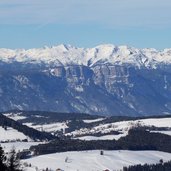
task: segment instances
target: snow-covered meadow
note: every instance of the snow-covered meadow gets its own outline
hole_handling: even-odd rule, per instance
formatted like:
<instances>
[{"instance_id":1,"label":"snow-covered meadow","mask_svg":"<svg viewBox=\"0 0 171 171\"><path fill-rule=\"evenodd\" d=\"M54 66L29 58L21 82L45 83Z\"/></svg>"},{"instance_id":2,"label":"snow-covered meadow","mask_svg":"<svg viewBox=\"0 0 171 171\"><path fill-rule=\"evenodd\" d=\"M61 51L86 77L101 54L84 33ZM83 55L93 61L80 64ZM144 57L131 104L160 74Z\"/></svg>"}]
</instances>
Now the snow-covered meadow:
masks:
<instances>
[{"instance_id":1,"label":"snow-covered meadow","mask_svg":"<svg viewBox=\"0 0 171 171\"><path fill-rule=\"evenodd\" d=\"M113 139L118 140L118 139L127 135L129 130L134 127L143 126L161 128L157 130L152 130L152 132L159 132L163 134L171 135L171 117L159 118L148 118L144 119L130 120L115 122L105 121L109 118L102 117L98 117L100 118L92 119L85 119L81 120L86 124L87 124L87 127L84 127L84 125L80 128L70 129L69 123L73 121L70 120L56 121L50 123L50 122L39 123L27 122L23 123L23 124L40 131L44 131L50 133L55 134L62 131L66 136L71 136L71 137L83 140L111 140ZM5 115L10 118L18 121L24 119L28 118L20 112L18 113L6 113ZM4 132L0 135L4 135L9 133L2 130ZM38 118L44 116L38 115L34 116ZM73 130L69 132L64 130L68 129ZM18 135L14 137L22 136L17 134L15 134ZM1 136L2 140L3 136Z\"/></svg>"},{"instance_id":2,"label":"snow-covered meadow","mask_svg":"<svg viewBox=\"0 0 171 171\"><path fill-rule=\"evenodd\" d=\"M12 142L4 143L0 143L1 146L5 152L9 152L13 147L16 151L16 152L29 149L30 147L36 145L44 143L45 142L35 142L31 141L33 142Z\"/></svg>"},{"instance_id":3,"label":"snow-covered meadow","mask_svg":"<svg viewBox=\"0 0 171 171\"><path fill-rule=\"evenodd\" d=\"M153 118L149 119L145 119L135 120L116 122L104 124L99 124L99 125L92 128L83 128L72 132L67 134L68 135L72 135L77 138L87 140L110 139L110 140L113 139L118 140L119 138L127 135L129 130L134 127L141 126L149 126L149 127L153 126L159 128L166 128L166 127L171 129L171 118ZM171 130L167 130L165 131L156 131L164 134L171 135ZM118 135L106 135L106 134L110 134L111 131L117 131L121 133ZM99 136L101 137L92 136L96 133L98 133L105 134L104 136ZM87 134L91 134L93 135L91 136L87 136Z\"/></svg>"},{"instance_id":4,"label":"snow-covered meadow","mask_svg":"<svg viewBox=\"0 0 171 171\"><path fill-rule=\"evenodd\" d=\"M111 171L115 170L122 170L123 166L135 165L136 164L154 163L158 163L160 159L167 161L171 160L171 153L168 153L156 151L128 151L124 150L108 151L104 151L104 155L100 155L100 150L92 150L94 151L66 152L56 153L44 155L36 156L32 157L28 159L22 160L22 163L31 163L32 167L28 167L24 170L29 171L36 171L36 167L37 168L41 171L41 169L51 168L54 171L59 168L65 171L101 171L107 169ZM65 129L69 128L69 121L65 121L48 123L37 124L29 122L24 124L28 126L41 131L45 131L51 133L62 130L66 135L71 135L75 138L78 138L84 140L100 140L113 139L117 140L121 137L126 136L131 128L139 126L145 126L149 127L153 126L160 129L152 132L160 132L164 134L171 135L171 118L157 118L141 119L125 121L115 122L105 122L105 118L91 119L87 119L81 120L85 123L90 126L86 128L78 128L71 132L65 133ZM34 142L22 133L12 128L8 127L4 128L0 126L0 141L14 141L18 139L23 140L28 138L29 142L18 142L0 143L6 152L10 151L15 146L16 151L25 149L29 149L31 145L36 145L44 142ZM19 113L15 115L10 114L6 116L18 121L26 118ZM111 132L119 132L120 134L116 135ZM162 128L167 128L169 129L162 130ZM99 136L94 136L98 134L99 132Z\"/></svg>"},{"instance_id":5,"label":"snow-covered meadow","mask_svg":"<svg viewBox=\"0 0 171 171\"><path fill-rule=\"evenodd\" d=\"M25 123L26 126L27 124L27 126L35 129L41 131L43 131L51 133L58 131L64 130L64 129L68 128L67 124L66 123L68 122L58 122L49 124L44 124L40 125L40 124L35 125L31 123Z\"/></svg>"},{"instance_id":6,"label":"snow-covered meadow","mask_svg":"<svg viewBox=\"0 0 171 171\"><path fill-rule=\"evenodd\" d=\"M117 151L104 151L104 155L100 155L100 150L96 150L94 151L72 152L55 153L53 154L43 155L24 160L22 161L25 162L30 163L32 164L32 168L27 167L27 171L35 171L35 167L39 167L37 168L42 169L50 168L54 171L59 168L65 171L101 171L107 169L112 170L110 171L117 170L122 170L123 166L135 165L136 164L155 163L159 163L159 160L162 159L165 161L171 160L171 154L169 153L162 152L156 151L121 151L123 150Z\"/></svg>"},{"instance_id":7,"label":"snow-covered meadow","mask_svg":"<svg viewBox=\"0 0 171 171\"><path fill-rule=\"evenodd\" d=\"M28 140L31 139L22 133L10 127L7 127L5 130L4 128L0 126L0 142L5 141L14 141L27 139Z\"/></svg>"}]
</instances>

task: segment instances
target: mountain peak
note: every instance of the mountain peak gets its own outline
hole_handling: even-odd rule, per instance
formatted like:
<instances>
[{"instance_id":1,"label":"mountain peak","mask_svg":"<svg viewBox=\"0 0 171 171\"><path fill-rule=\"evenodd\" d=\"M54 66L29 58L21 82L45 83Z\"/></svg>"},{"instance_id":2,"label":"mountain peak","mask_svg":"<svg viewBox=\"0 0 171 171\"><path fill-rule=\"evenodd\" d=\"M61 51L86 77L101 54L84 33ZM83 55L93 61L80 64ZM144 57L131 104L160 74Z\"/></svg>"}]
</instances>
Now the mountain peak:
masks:
<instances>
[{"instance_id":1,"label":"mountain peak","mask_svg":"<svg viewBox=\"0 0 171 171\"><path fill-rule=\"evenodd\" d=\"M159 63L171 63L171 49L165 49L162 51L158 51L155 49L150 48L144 49L139 49L131 47L124 45L120 46L116 46L112 44L105 44L99 45L93 48L79 48L69 45L63 44L58 45L50 47L45 46L44 48L24 50L25 49L10 50L12 49L0 49L0 61L7 62L14 62L12 61L32 63L34 62L38 63L43 61L45 63L56 63L57 61L63 65L68 65L72 64L81 65L88 65L89 61L91 61L91 66L97 63L100 64L100 63L123 64L130 64L138 66L154 66ZM146 60L146 63L142 62Z\"/></svg>"}]
</instances>

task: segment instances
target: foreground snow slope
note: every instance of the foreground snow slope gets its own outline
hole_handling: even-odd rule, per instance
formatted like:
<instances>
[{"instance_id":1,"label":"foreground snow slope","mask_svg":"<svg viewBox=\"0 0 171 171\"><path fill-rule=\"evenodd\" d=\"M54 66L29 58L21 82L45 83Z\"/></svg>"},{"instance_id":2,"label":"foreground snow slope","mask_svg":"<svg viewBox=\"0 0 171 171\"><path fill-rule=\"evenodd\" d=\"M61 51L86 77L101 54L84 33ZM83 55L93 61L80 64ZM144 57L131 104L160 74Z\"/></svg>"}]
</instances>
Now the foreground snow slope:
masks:
<instances>
[{"instance_id":1,"label":"foreground snow slope","mask_svg":"<svg viewBox=\"0 0 171 171\"><path fill-rule=\"evenodd\" d=\"M157 151L104 151L104 155L100 155L100 151L86 151L84 152L72 152L58 153L46 155L35 157L25 160L24 161L32 164L32 166L36 166L40 169L47 168L47 167L52 169L55 170L58 168L60 168L66 171L101 171L105 169L113 170L122 169L124 165L125 166L133 165L137 164L154 163L158 163L161 158L165 161L171 160L171 154ZM29 167L27 171L31 171L34 169ZM67 162L64 161L67 160Z\"/></svg>"}]
</instances>

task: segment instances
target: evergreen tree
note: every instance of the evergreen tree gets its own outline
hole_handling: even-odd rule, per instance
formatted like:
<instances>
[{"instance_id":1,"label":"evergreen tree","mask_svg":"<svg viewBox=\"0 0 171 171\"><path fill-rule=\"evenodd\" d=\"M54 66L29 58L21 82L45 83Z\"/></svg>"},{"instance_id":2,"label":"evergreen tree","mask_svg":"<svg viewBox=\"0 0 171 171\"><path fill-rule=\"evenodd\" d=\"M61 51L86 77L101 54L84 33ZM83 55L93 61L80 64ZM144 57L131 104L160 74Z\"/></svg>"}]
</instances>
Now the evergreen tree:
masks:
<instances>
[{"instance_id":1,"label":"evergreen tree","mask_svg":"<svg viewBox=\"0 0 171 171\"><path fill-rule=\"evenodd\" d=\"M17 156L15 149L13 148L10 152L10 154L8 160L8 170L11 171L21 171L20 166L20 161L18 157Z\"/></svg>"},{"instance_id":2,"label":"evergreen tree","mask_svg":"<svg viewBox=\"0 0 171 171\"><path fill-rule=\"evenodd\" d=\"M3 171L7 171L7 167L5 163L6 159L5 154L4 156L4 152L1 146L0 147L0 170Z\"/></svg>"}]
</instances>

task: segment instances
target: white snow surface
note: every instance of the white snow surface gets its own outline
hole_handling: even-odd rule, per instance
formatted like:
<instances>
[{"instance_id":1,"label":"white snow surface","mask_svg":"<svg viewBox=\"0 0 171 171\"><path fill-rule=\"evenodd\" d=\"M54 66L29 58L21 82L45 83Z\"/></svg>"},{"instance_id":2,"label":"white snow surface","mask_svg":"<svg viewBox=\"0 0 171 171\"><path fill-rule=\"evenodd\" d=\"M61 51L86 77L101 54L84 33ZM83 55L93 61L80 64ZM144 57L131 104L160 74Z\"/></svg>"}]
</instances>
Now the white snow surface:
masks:
<instances>
[{"instance_id":1,"label":"white snow surface","mask_svg":"<svg viewBox=\"0 0 171 171\"><path fill-rule=\"evenodd\" d=\"M171 63L171 49L165 49L162 51L158 51L155 49L138 49L133 47L123 46L117 46L110 44L106 44L97 46L93 48L79 48L69 45L60 44L60 45L51 47L47 47L36 49L27 49L29 50L21 49L14 49L16 50L0 48L0 59L4 62L8 62L10 63L14 61L20 62L33 63L39 63L43 62L47 64L52 64L57 66L66 65L70 65L74 64L79 65L91 66L97 63L101 63L106 64L104 63L117 64L131 64L135 65L139 67L143 66L155 68L158 63Z\"/></svg>"},{"instance_id":2,"label":"white snow surface","mask_svg":"<svg viewBox=\"0 0 171 171\"><path fill-rule=\"evenodd\" d=\"M89 140L108 139L113 139L111 138L118 140L119 138L127 135L129 130L134 127L143 126L154 126L159 128L160 127L166 127L171 128L171 118L155 118L151 119L146 119L134 120L117 122L104 124L99 124L99 125L92 128L83 128L72 132L67 134L68 135L73 135L73 136L78 138L79 139ZM122 134L116 135L107 135L99 137L93 136L85 136L88 134L102 133L103 134L108 134L112 131L118 131ZM159 131L162 133L169 135L171 135L170 131Z\"/></svg>"},{"instance_id":3,"label":"white snow surface","mask_svg":"<svg viewBox=\"0 0 171 171\"><path fill-rule=\"evenodd\" d=\"M154 118L152 119L146 119L138 120L143 124L144 123L146 125L158 127L171 127L171 118Z\"/></svg>"},{"instance_id":4,"label":"white snow surface","mask_svg":"<svg viewBox=\"0 0 171 171\"><path fill-rule=\"evenodd\" d=\"M59 168L65 171L101 171L106 169L113 170L118 170L123 168L123 166L135 165L136 164L155 163L159 163L159 160L162 159L165 161L171 160L171 154L169 153L162 152L156 151L121 151L104 151L104 155L100 155L100 151L96 150L94 151L72 152L55 153L53 154L43 155L24 160L22 161L24 162L31 163L33 167L37 166L40 169L46 169L47 167L53 169L53 171L54 171L58 168ZM33 168L27 168L27 171L31 171L36 170ZM65 162L65 161L67 157L67 162Z\"/></svg>"},{"instance_id":5,"label":"white snow surface","mask_svg":"<svg viewBox=\"0 0 171 171\"><path fill-rule=\"evenodd\" d=\"M5 116L12 119L16 121L22 120L28 118L24 116L23 117L21 112L20 112L16 113L6 113L2 115L6 115Z\"/></svg>"},{"instance_id":6,"label":"white snow surface","mask_svg":"<svg viewBox=\"0 0 171 171\"><path fill-rule=\"evenodd\" d=\"M160 133L164 134L169 135L171 136L171 131L152 131L150 132Z\"/></svg>"},{"instance_id":7,"label":"white snow surface","mask_svg":"<svg viewBox=\"0 0 171 171\"><path fill-rule=\"evenodd\" d=\"M31 141L33 142L12 142L4 143L0 143L1 146L5 152L9 152L13 147L16 151L17 152L20 150L21 151L25 149L28 149L32 146L44 143L45 142L35 142Z\"/></svg>"},{"instance_id":8,"label":"white snow surface","mask_svg":"<svg viewBox=\"0 0 171 171\"><path fill-rule=\"evenodd\" d=\"M57 123L52 123L40 125L35 125L32 123L24 123L24 125L28 125L26 126L31 127L37 130L42 131L53 133L54 132L64 130L69 127L67 126L66 122L55 122Z\"/></svg>"},{"instance_id":9,"label":"white snow surface","mask_svg":"<svg viewBox=\"0 0 171 171\"><path fill-rule=\"evenodd\" d=\"M17 131L17 130L14 129L10 127L7 127L7 130L6 130L0 126L0 139L1 143L3 141L12 141L21 140L28 139L28 137L22 133Z\"/></svg>"},{"instance_id":10,"label":"white snow surface","mask_svg":"<svg viewBox=\"0 0 171 171\"><path fill-rule=\"evenodd\" d=\"M83 122L88 123L92 123L102 121L106 118L99 118L97 119L91 119L83 120Z\"/></svg>"},{"instance_id":11,"label":"white snow surface","mask_svg":"<svg viewBox=\"0 0 171 171\"><path fill-rule=\"evenodd\" d=\"M117 140L124 136L128 135L125 133L125 134L111 135L107 135L96 137L98 136L82 136L75 139L77 139L89 141L94 140L113 140L113 139Z\"/></svg>"}]
</instances>

